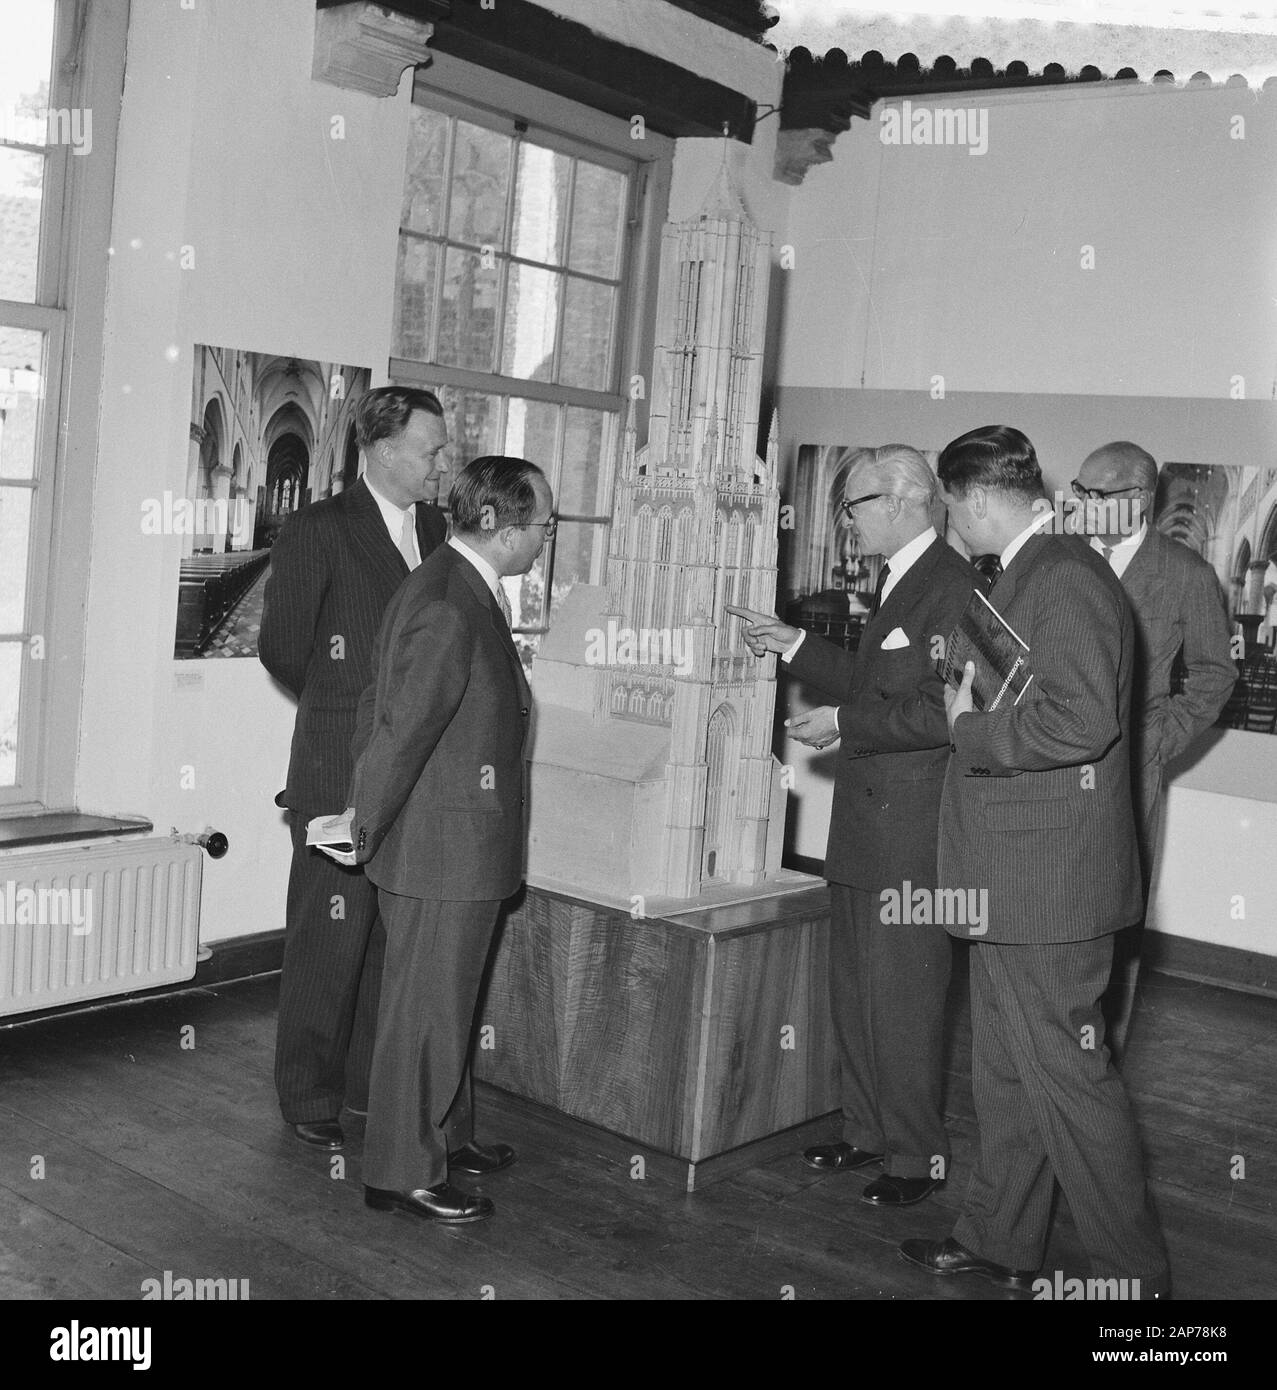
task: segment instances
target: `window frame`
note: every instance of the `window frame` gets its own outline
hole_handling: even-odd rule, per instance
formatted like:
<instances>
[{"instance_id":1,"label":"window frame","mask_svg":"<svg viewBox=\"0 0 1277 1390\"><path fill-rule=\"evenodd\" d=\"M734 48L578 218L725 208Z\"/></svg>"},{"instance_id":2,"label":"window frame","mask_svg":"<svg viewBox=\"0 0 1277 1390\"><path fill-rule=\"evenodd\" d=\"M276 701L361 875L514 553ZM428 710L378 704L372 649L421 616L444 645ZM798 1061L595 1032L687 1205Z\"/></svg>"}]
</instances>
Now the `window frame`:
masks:
<instances>
[{"instance_id":1,"label":"window frame","mask_svg":"<svg viewBox=\"0 0 1277 1390\"><path fill-rule=\"evenodd\" d=\"M86 620L112 208L114 199L115 157L127 45L129 7L93 5L87 0L56 0L48 108L92 110L93 149L79 157L64 143L45 147L35 303L0 299L0 324L46 333L34 478L5 482L32 488L24 625L14 637L43 637L43 659L22 661L15 784L0 788L0 820L74 806L86 639ZM13 141L9 148L39 149Z\"/></svg>"},{"instance_id":2,"label":"window frame","mask_svg":"<svg viewBox=\"0 0 1277 1390\"><path fill-rule=\"evenodd\" d=\"M560 522L594 525L600 532L590 582L602 582L607 561L617 467L630 407L640 437L646 437L662 232L668 212L674 141L648 130L641 141L632 138L630 124L529 85L441 54L416 76L411 100L443 114L630 174L631 178L618 284L611 390L593 390L390 356L387 375L392 383L430 388L448 387L500 397L499 427L503 435L510 397L562 406L556 432L556 459L562 450L567 408L577 407L615 414L613 437L600 463L605 480L598 512L555 512ZM551 548L545 574L544 621L517 626L516 633L539 639L548 629L556 549ZM631 401L629 382L641 374L647 389L643 398ZM438 245L450 245L445 217L440 235L421 237ZM442 262L435 289L435 333L443 284ZM499 255L511 264L542 265L504 250ZM581 274L578 279L601 281L604 277ZM478 101L468 94L477 90L487 95Z\"/></svg>"}]
</instances>

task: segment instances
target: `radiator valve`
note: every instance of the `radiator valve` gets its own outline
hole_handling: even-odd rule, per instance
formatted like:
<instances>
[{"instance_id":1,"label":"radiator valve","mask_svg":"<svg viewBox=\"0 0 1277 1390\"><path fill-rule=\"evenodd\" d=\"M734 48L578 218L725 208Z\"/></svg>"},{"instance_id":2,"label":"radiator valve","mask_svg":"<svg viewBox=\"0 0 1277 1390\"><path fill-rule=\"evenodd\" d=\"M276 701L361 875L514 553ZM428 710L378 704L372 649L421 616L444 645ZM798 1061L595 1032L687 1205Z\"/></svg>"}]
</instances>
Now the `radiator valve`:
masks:
<instances>
[{"instance_id":1,"label":"radiator valve","mask_svg":"<svg viewBox=\"0 0 1277 1390\"><path fill-rule=\"evenodd\" d=\"M180 833L174 826L170 834L175 842L198 845L204 848L211 858L220 859L227 853L229 846L228 838L221 832L208 827L202 834Z\"/></svg>"}]
</instances>

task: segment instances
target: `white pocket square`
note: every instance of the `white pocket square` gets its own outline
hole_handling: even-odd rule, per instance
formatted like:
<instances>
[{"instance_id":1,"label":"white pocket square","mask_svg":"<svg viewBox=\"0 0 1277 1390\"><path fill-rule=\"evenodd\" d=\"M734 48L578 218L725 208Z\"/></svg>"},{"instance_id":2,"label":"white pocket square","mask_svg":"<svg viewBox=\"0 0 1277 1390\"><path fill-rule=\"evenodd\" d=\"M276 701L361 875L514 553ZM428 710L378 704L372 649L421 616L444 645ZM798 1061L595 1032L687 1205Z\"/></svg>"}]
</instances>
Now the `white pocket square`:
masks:
<instances>
[{"instance_id":1,"label":"white pocket square","mask_svg":"<svg viewBox=\"0 0 1277 1390\"><path fill-rule=\"evenodd\" d=\"M906 647L910 645L908 636L901 627L897 626L887 636L881 644L881 650L894 650Z\"/></svg>"}]
</instances>

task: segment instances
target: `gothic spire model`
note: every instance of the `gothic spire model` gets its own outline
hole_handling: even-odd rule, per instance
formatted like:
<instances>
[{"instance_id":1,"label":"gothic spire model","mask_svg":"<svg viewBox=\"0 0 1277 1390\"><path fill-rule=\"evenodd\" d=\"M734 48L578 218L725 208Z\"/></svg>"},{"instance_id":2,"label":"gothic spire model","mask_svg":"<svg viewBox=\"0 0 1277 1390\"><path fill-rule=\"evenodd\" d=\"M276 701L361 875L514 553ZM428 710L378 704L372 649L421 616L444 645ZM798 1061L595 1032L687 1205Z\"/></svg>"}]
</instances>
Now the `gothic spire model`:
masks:
<instances>
[{"instance_id":1,"label":"gothic spire model","mask_svg":"<svg viewBox=\"0 0 1277 1390\"><path fill-rule=\"evenodd\" d=\"M774 656L755 660L743 645L741 621L725 613L724 604L774 611L778 513L776 420L763 459L756 454L770 247L732 190L725 160L703 211L664 230L648 444L638 446L632 410L623 435L606 588L577 585L568 596L532 668L539 713L533 769L529 873L534 878L618 897L646 896L693 899L715 884L759 885L778 872L785 796L771 746L775 690ZM555 803L543 818L536 813L543 799Z\"/></svg>"}]
</instances>

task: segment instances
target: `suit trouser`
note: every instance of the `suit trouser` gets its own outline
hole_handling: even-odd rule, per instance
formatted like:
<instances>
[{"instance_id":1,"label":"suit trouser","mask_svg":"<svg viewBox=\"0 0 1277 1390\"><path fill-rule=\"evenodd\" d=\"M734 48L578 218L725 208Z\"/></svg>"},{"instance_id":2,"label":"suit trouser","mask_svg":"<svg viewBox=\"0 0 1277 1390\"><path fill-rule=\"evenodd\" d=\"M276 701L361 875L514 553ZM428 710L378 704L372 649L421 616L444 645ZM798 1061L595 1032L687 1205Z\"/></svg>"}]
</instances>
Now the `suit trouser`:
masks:
<instances>
[{"instance_id":1,"label":"suit trouser","mask_svg":"<svg viewBox=\"0 0 1277 1390\"><path fill-rule=\"evenodd\" d=\"M1043 1263L1055 1180L1059 1181L1096 1278L1160 1279L1167 1273L1167 1252L1148 1194L1139 1139L1124 1083L1109 1061L1099 1000L1111 968L1112 938L1040 946L973 942L970 954L973 1089L980 1149L964 1210L953 1230L954 1238L982 1257L1016 1269L1035 1270Z\"/></svg>"},{"instance_id":2,"label":"suit trouser","mask_svg":"<svg viewBox=\"0 0 1277 1390\"><path fill-rule=\"evenodd\" d=\"M1114 934L1114 967L1103 1001L1110 1050L1114 1063L1120 1065L1127 1049L1135 1008L1144 934L1144 919ZM1156 758L1136 775L1134 807L1139 847L1146 919L1150 901L1157 854L1162 802L1163 764Z\"/></svg>"},{"instance_id":3,"label":"suit trouser","mask_svg":"<svg viewBox=\"0 0 1277 1390\"><path fill-rule=\"evenodd\" d=\"M305 844L307 815L293 811L291 818L293 853L286 907L286 931L277 1022L275 1081L284 1118L294 1124L336 1117L344 1101L358 1110L366 1108L385 942L374 888L361 869L346 868Z\"/></svg>"},{"instance_id":4,"label":"suit trouser","mask_svg":"<svg viewBox=\"0 0 1277 1390\"><path fill-rule=\"evenodd\" d=\"M400 896L381 889L380 902L386 933L386 958L371 1081L363 1169L364 1182L371 1187L407 1191L436 1186L448 1179L448 1153L473 1138L468 1059L479 989L501 907L501 901L444 902Z\"/></svg>"},{"instance_id":5,"label":"suit trouser","mask_svg":"<svg viewBox=\"0 0 1277 1390\"><path fill-rule=\"evenodd\" d=\"M881 920L881 897L878 893L831 882L830 1007L840 1063L844 1142L867 1151L884 1153L884 1171L898 1177L932 1176L934 1160L939 1157L947 1168L949 1149L941 1108L943 1020L953 949L943 927L884 924Z\"/></svg>"}]
</instances>

